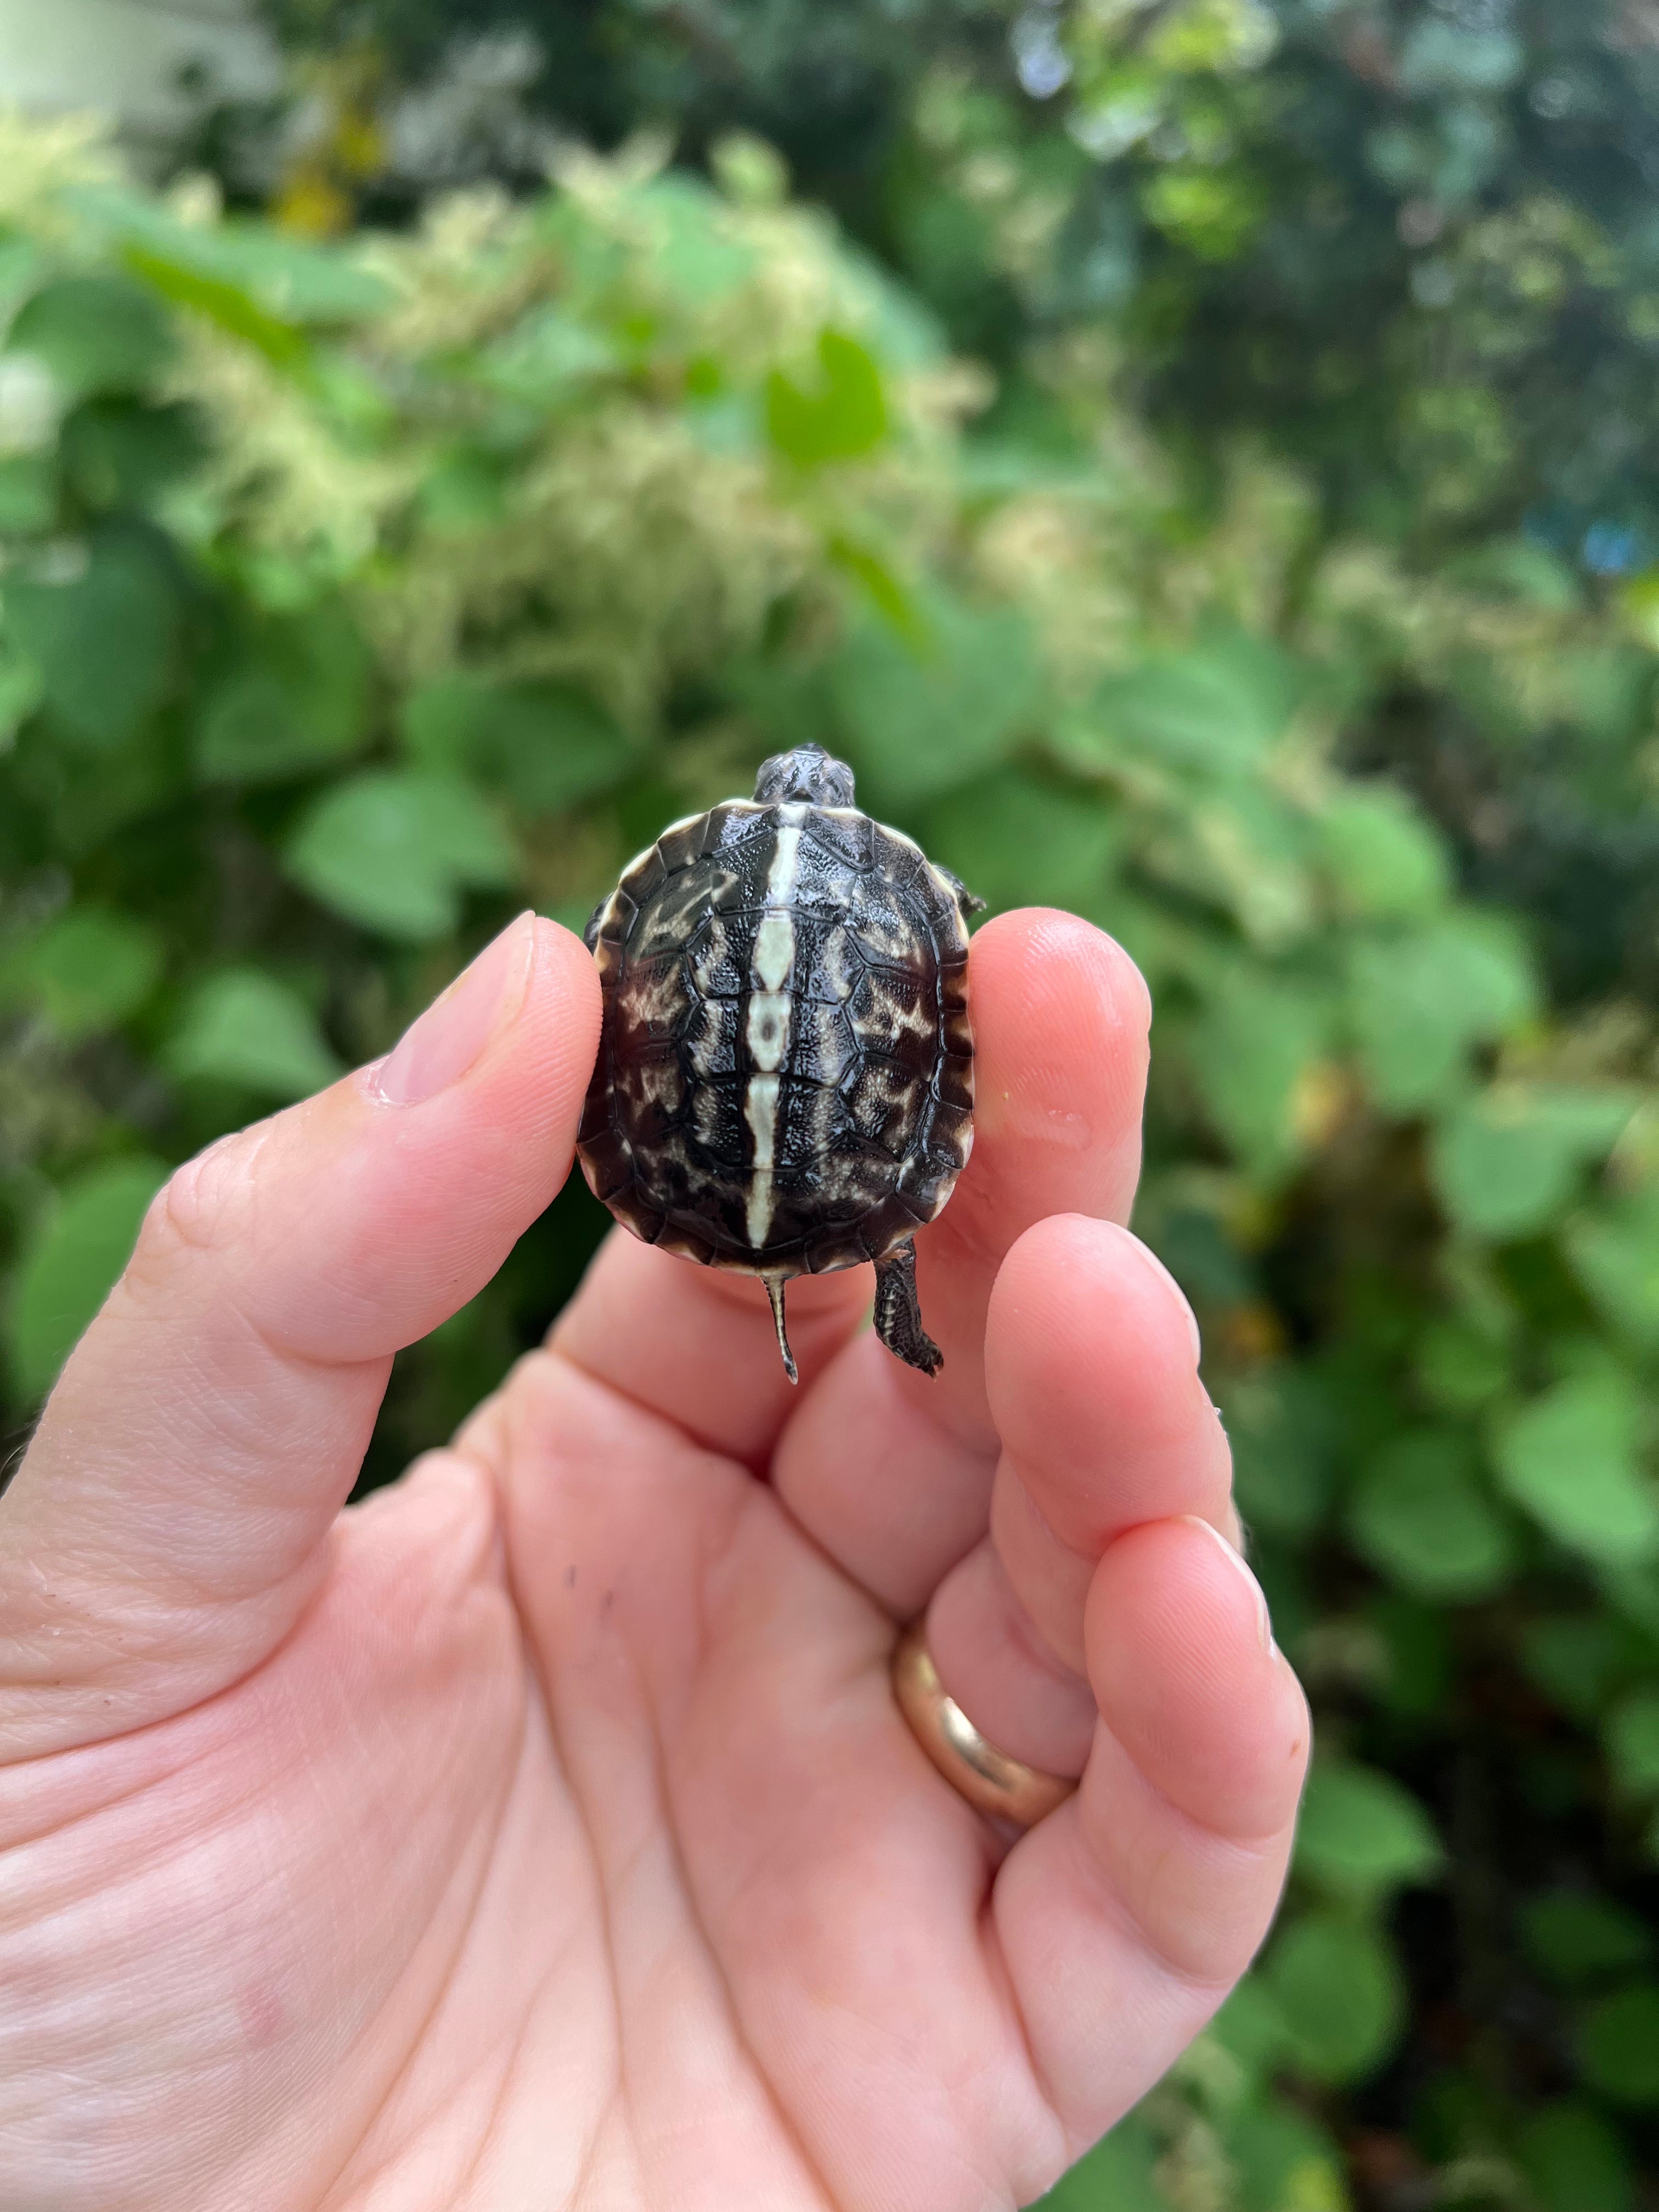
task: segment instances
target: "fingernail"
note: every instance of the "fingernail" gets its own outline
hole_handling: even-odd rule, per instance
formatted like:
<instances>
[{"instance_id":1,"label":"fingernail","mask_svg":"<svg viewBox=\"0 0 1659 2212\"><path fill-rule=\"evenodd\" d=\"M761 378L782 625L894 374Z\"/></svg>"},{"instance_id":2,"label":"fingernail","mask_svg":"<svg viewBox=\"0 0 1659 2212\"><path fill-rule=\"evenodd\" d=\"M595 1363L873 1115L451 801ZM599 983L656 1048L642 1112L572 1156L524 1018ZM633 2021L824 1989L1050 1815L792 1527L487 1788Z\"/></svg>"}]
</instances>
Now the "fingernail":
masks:
<instances>
[{"instance_id":1,"label":"fingernail","mask_svg":"<svg viewBox=\"0 0 1659 2212\"><path fill-rule=\"evenodd\" d=\"M1192 1306L1180 1284L1168 1267L1149 1248L1143 1245L1142 1249L1147 1260L1161 1277L1179 1304L1186 1322L1195 1364L1201 1361L1202 1342L1199 1325Z\"/></svg>"},{"instance_id":2,"label":"fingernail","mask_svg":"<svg viewBox=\"0 0 1659 2212\"><path fill-rule=\"evenodd\" d=\"M535 941L533 915L526 911L504 929L412 1024L380 1068L374 1085L382 1100L402 1106L424 1102L459 1080L473 1066L498 1027L516 1012L527 987Z\"/></svg>"},{"instance_id":3,"label":"fingernail","mask_svg":"<svg viewBox=\"0 0 1659 2212\"><path fill-rule=\"evenodd\" d=\"M1263 1650L1270 1652L1274 1649L1270 1613L1266 1598L1259 1583L1240 1553L1212 1524L1196 1516L1180 1516L1200 1530L1218 1546L1230 1564L1249 1587L1255 1609L1258 1639Z\"/></svg>"}]
</instances>

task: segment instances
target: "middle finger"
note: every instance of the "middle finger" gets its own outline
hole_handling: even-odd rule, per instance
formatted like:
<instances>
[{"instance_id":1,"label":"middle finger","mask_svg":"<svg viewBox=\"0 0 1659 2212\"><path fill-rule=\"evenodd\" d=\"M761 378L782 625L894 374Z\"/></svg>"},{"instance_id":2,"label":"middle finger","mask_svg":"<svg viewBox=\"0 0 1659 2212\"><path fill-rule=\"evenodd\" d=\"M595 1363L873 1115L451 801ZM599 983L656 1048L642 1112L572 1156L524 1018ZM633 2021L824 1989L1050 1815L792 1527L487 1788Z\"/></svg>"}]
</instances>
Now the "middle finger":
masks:
<instances>
[{"instance_id":1,"label":"middle finger","mask_svg":"<svg viewBox=\"0 0 1659 2212\"><path fill-rule=\"evenodd\" d=\"M1109 936L1072 915L1041 909L1005 915L974 938L969 984L975 1036L975 1142L972 1159L946 1212L916 1239L922 1320L945 1354L942 1374L930 1381L900 1364L866 1332L847 1344L807 1395L781 1436L773 1463L775 1486L796 1518L848 1573L897 1613L912 1613L987 1529L999 1439L985 1389L985 1321L999 1267L1013 1243L1036 1221L1061 1212L1126 1221L1138 1177L1150 1004L1139 971Z\"/></svg>"}]
</instances>

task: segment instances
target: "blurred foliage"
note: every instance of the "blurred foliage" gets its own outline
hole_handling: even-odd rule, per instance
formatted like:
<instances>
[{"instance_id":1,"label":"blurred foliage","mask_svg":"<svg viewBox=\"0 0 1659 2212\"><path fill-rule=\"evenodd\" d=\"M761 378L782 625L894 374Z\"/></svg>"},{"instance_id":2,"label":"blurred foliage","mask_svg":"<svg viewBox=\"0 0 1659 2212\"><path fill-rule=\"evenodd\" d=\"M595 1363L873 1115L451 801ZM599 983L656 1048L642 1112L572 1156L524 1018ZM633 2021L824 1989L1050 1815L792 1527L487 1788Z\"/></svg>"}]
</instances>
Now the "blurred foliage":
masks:
<instances>
[{"instance_id":1,"label":"blurred foliage","mask_svg":"<svg viewBox=\"0 0 1659 2212\"><path fill-rule=\"evenodd\" d=\"M0 154L0 1158L9 1371L19 1422L100 1298L166 1162L380 1050L482 938L526 901L572 923L665 819L747 787L762 753L815 734L854 761L866 804L917 835L998 906L1048 899L1113 929L1146 968L1158 1006L1146 1183L1136 1220L1193 1297L1277 1630L1315 1696L1321 1743L1287 1906L1258 1967L1172 2075L1055 2193L1068 2212L1497 2203L1529 2212L1635 2212L1659 2141L1659 1494L1651 1473L1659 1319L1659 1103L1653 703L1659 644L1641 246L1659 25L1648 9L1087 3L1017 16L872 6L815 13L865 73L870 130L812 152L810 81L790 90L793 8L634 9L520 11L593 62L521 96L611 138L644 113L683 120L702 179L639 141L603 160L563 145L552 185L520 200L484 184L332 246L302 240L349 205L394 208L395 113L356 140L361 194L320 140L276 183L281 224L224 215L204 181L139 197L68 130L11 133ZM603 1219L579 1187L563 1195L485 1294L399 1363L369 1466L377 1480L455 1421L567 1296ZM380 71L453 18L384 5ZM759 121L863 240L797 198ZM325 113L380 116L360 49L348 89ZM651 93L644 57L675 51L684 73Z\"/></svg>"}]
</instances>

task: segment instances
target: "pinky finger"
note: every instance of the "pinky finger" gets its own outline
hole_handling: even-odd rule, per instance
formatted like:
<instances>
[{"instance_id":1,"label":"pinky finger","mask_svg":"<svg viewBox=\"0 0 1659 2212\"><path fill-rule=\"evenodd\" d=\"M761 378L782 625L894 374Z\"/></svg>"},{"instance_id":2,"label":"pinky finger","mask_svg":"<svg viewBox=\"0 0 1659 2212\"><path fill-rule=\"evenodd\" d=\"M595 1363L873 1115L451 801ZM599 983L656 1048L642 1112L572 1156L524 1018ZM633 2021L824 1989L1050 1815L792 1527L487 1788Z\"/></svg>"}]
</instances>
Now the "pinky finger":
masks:
<instances>
[{"instance_id":1,"label":"pinky finger","mask_svg":"<svg viewBox=\"0 0 1659 2212\"><path fill-rule=\"evenodd\" d=\"M1260 1589L1239 1556L1207 1523L1185 1518L1144 1524L1110 1546L1092 1578L1086 1618L1087 1671L1102 1715L1079 1794L1018 1844L999 1874L994 1908L997 1931L1034 2060L1075 2155L1146 2092L1201 2027L1243 1971L1267 1932L1284 1881L1310 1741L1308 1708L1294 1674L1272 1643Z\"/></svg>"}]
</instances>

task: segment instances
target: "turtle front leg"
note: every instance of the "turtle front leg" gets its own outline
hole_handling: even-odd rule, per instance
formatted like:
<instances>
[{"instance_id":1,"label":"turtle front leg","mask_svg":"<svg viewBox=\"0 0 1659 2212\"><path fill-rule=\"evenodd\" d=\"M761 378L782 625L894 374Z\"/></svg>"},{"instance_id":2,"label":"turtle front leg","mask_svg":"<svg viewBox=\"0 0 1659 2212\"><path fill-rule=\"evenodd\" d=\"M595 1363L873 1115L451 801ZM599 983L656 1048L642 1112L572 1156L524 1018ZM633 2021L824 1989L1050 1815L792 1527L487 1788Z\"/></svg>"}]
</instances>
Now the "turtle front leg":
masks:
<instances>
[{"instance_id":1,"label":"turtle front leg","mask_svg":"<svg viewBox=\"0 0 1659 2212\"><path fill-rule=\"evenodd\" d=\"M882 1341L896 1358L932 1377L943 1365L942 1353L923 1329L918 1303L914 1243L908 1237L875 1263L874 1328Z\"/></svg>"}]
</instances>

